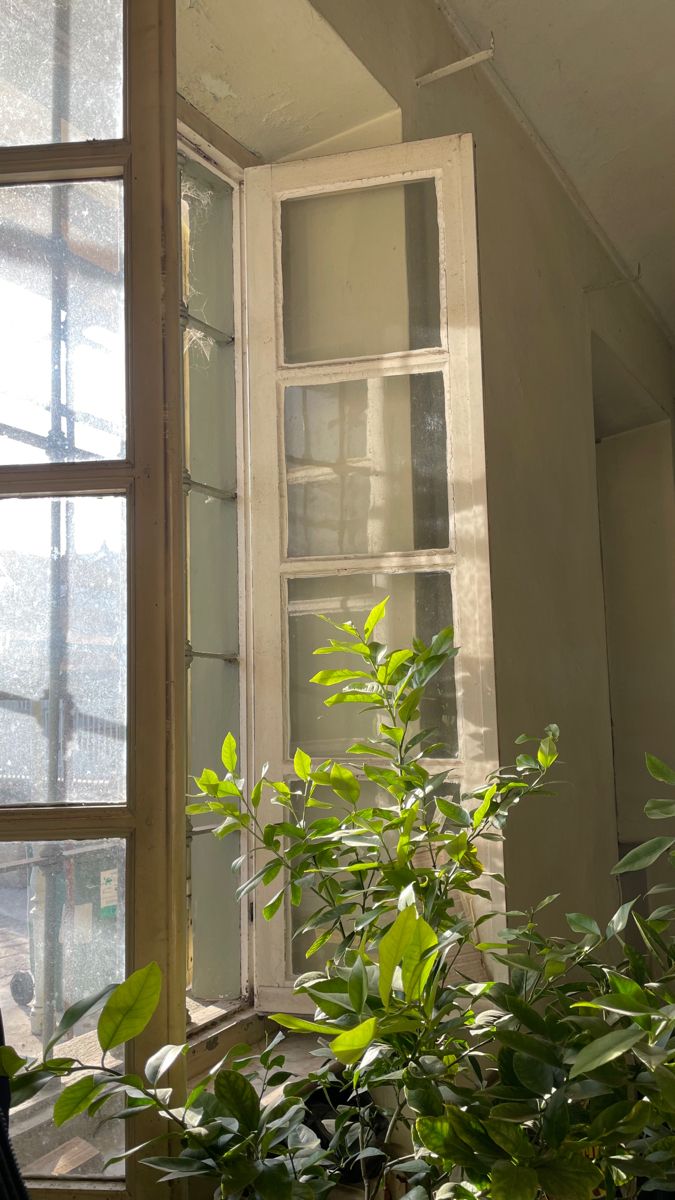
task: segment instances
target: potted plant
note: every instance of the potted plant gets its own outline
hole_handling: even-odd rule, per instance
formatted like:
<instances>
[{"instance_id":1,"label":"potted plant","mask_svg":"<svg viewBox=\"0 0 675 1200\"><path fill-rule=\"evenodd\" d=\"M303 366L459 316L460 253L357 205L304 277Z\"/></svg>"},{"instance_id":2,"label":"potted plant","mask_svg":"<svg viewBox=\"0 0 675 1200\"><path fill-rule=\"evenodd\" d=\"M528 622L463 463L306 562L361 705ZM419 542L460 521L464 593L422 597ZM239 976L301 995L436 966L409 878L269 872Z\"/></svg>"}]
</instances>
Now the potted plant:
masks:
<instances>
[{"instance_id":1,"label":"potted plant","mask_svg":"<svg viewBox=\"0 0 675 1200\"><path fill-rule=\"evenodd\" d=\"M85 1110L95 1115L123 1096L122 1117L153 1107L179 1139L178 1149L158 1156L151 1145L136 1148L164 1179L193 1175L212 1179L221 1197L317 1196L355 1180L365 1200L387 1189L422 1197L575 1200L675 1187L675 1130L675 983L675 945L668 931L675 909L664 906L645 919L624 903L604 930L586 914L567 914L570 937L547 937L537 928L537 911L558 899L550 896L529 913L512 913L499 940L481 941L491 902L479 853L486 840L500 838L513 803L543 792L558 752L556 726L472 794L458 798L448 771L434 772L435 735L420 727L427 685L456 652L450 629L409 648L391 650L376 639L385 600L358 630L347 621L317 654L340 654L347 665L317 673L316 684L334 688L327 705L358 702L379 714L377 737L353 743L344 760L315 763L299 749L294 757L298 788L263 774L249 791L237 773L236 743L229 734L222 745L223 775L206 769L197 781L202 796L190 809L220 814L217 838L245 831L255 860L240 889L242 898L255 888L272 889L263 914L272 921L287 896L296 908L311 893L315 908L298 932L311 935L307 966L319 951L328 956L323 968L306 972L295 985L315 1007L314 1018L274 1014L281 1028L312 1036L326 1051L305 1079L288 1075L278 1038L258 1056L240 1047L178 1102L163 1078L187 1047L164 1047L147 1062L144 1077L126 1074L105 1056L142 1031L155 1008L161 981L153 963L106 995L98 1026L102 1063L90 1065L50 1055L88 1006L84 1003L66 1013L44 1061L28 1063L6 1049L0 1063L12 1080L16 1100L54 1075L75 1075L56 1101L55 1118L59 1123ZM460 951L468 942L499 963L506 980L470 981L456 970ZM654 838L614 868L621 873L652 862L675 844L675 838ZM654 818L675 816L675 800L657 800L647 806ZM647 760L653 776L673 785L675 773L655 759ZM462 893L482 901L485 911L474 919L458 901ZM624 939L631 921L646 945L642 954ZM363 777L378 788L375 802L360 795Z\"/></svg>"}]
</instances>

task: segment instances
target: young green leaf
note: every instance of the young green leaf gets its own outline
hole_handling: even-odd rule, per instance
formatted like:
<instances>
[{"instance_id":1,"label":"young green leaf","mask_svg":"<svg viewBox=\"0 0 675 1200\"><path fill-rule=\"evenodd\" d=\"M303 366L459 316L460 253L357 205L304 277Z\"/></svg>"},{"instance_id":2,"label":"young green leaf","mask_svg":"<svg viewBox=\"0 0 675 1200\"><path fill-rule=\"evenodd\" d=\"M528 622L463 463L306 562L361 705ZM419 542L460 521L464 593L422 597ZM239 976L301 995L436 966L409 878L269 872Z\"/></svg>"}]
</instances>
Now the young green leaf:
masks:
<instances>
[{"instance_id":1,"label":"young green leaf","mask_svg":"<svg viewBox=\"0 0 675 1200\"><path fill-rule=\"evenodd\" d=\"M662 782L675 786L675 770L674 770L654 755L646 754L645 758L647 768L652 777Z\"/></svg>"},{"instance_id":2,"label":"young green leaf","mask_svg":"<svg viewBox=\"0 0 675 1200\"><path fill-rule=\"evenodd\" d=\"M360 794L360 785L358 780L352 771L338 763L333 763L330 773L330 784L336 794L342 799L351 804L357 804Z\"/></svg>"},{"instance_id":3,"label":"young green leaf","mask_svg":"<svg viewBox=\"0 0 675 1200\"><path fill-rule=\"evenodd\" d=\"M385 1008L389 1007L395 969L400 964L406 949L415 936L415 927L417 920L417 913L415 907L408 906L401 911L396 919L382 938L379 944L379 993Z\"/></svg>"},{"instance_id":4,"label":"young green leaf","mask_svg":"<svg viewBox=\"0 0 675 1200\"><path fill-rule=\"evenodd\" d=\"M351 1029L341 1033L331 1041L330 1046L331 1050L337 1059L347 1064L355 1062L359 1059L375 1037L378 1024L376 1017L367 1019Z\"/></svg>"},{"instance_id":5,"label":"young green leaf","mask_svg":"<svg viewBox=\"0 0 675 1200\"><path fill-rule=\"evenodd\" d=\"M237 764L237 758L236 741L232 733L228 732L223 742L221 750L221 760L227 771L233 774L236 770Z\"/></svg>"},{"instance_id":6,"label":"young green leaf","mask_svg":"<svg viewBox=\"0 0 675 1200\"><path fill-rule=\"evenodd\" d=\"M644 811L647 816L653 819L663 819L675 817L675 798L669 799L650 799L645 806Z\"/></svg>"},{"instance_id":7,"label":"young green leaf","mask_svg":"<svg viewBox=\"0 0 675 1200\"><path fill-rule=\"evenodd\" d=\"M161 971L157 963L152 962L131 975L111 993L101 1013L97 1026L99 1042L104 1053L136 1037L144 1030L156 1010L160 997L162 982Z\"/></svg>"},{"instance_id":8,"label":"young green leaf","mask_svg":"<svg viewBox=\"0 0 675 1200\"><path fill-rule=\"evenodd\" d=\"M368 615L364 624L364 632L366 641L369 641L375 628L385 615L387 604L390 597L386 596L381 602L375 605Z\"/></svg>"},{"instance_id":9,"label":"young green leaf","mask_svg":"<svg viewBox=\"0 0 675 1200\"><path fill-rule=\"evenodd\" d=\"M309 780L312 767L312 759L302 749L297 748L294 757L294 770L299 779L305 782Z\"/></svg>"},{"instance_id":10,"label":"young green leaf","mask_svg":"<svg viewBox=\"0 0 675 1200\"><path fill-rule=\"evenodd\" d=\"M357 1015L360 1015L365 1005L368 993L368 980L364 962L360 954L351 969L348 981L348 995L354 1011Z\"/></svg>"},{"instance_id":11,"label":"young green leaf","mask_svg":"<svg viewBox=\"0 0 675 1200\"><path fill-rule=\"evenodd\" d=\"M95 1008L115 990L116 984L109 984L93 995L76 1002L65 1011L54 1033L45 1048L44 1055L46 1059L51 1050L74 1026L82 1017Z\"/></svg>"},{"instance_id":12,"label":"young green leaf","mask_svg":"<svg viewBox=\"0 0 675 1200\"><path fill-rule=\"evenodd\" d=\"M436 933L422 917L418 917L414 924L411 937L403 953L401 965L404 994L407 1001L418 1001L422 998L426 984L438 955L428 953L439 942Z\"/></svg>"},{"instance_id":13,"label":"young green leaf","mask_svg":"<svg viewBox=\"0 0 675 1200\"><path fill-rule=\"evenodd\" d=\"M566 919L571 931L601 938L601 932L597 923L594 919L582 913L566 913Z\"/></svg>"}]
</instances>

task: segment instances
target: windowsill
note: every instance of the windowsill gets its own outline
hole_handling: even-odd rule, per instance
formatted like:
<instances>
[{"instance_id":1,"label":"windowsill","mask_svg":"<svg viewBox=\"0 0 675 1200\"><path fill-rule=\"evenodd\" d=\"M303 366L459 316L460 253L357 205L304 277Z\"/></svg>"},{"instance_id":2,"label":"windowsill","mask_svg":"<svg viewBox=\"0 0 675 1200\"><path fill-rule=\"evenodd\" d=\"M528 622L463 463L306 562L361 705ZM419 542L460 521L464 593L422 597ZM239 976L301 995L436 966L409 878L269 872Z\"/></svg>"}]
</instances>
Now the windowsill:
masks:
<instances>
[{"instance_id":1,"label":"windowsill","mask_svg":"<svg viewBox=\"0 0 675 1200\"><path fill-rule=\"evenodd\" d=\"M188 1037L187 1071L189 1083L195 1082L206 1074L212 1066L234 1046L241 1043L253 1045L261 1041L268 1027L267 1016L249 1005L233 1011L227 1016L219 1009L217 1018L204 1025L191 1027Z\"/></svg>"}]
</instances>

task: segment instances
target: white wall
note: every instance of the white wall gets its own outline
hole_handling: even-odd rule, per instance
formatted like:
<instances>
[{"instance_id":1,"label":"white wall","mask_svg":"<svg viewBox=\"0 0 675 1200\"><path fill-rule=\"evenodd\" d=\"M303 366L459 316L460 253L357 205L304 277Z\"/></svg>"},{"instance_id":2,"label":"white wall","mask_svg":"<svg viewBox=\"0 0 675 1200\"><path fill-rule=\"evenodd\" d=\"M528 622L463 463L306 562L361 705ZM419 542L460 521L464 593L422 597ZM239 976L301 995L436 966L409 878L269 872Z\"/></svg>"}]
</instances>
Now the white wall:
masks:
<instances>
[{"instance_id":1,"label":"white wall","mask_svg":"<svg viewBox=\"0 0 675 1200\"><path fill-rule=\"evenodd\" d=\"M648 798L669 792L645 771L644 756L646 750L669 762L675 762L675 503L673 495L673 464L668 421L603 439L598 446L598 480L607 620L607 631L619 832L621 842L636 842L663 832L662 822L658 827L642 813Z\"/></svg>"},{"instance_id":2,"label":"white wall","mask_svg":"<svg viewBox=\"0 0 675 1200\"><path fill-rule=\"evenodd\" d=\"M463 57L447 23L430 0L312 0L314 4L401 106L404 140L470 131L476 142L490 532L499 733L502 761L511 760L513 738L523 730L535 733L550 719L561 724L564 784L556 797L524 807L514 816L505 850L509 905L518 907L555 889L564 891L565 908L608 913L618 894L608 872L616 859L616 828L591 389L590 330L596 327L609 344L619 344L637 375L668 405L672 392L672 352L629 286L585 293L584 289L616 279L616 269L531 141L479 70L469 70L418 90L414 78L438 64Z\"/></svg>"}]
</instances>

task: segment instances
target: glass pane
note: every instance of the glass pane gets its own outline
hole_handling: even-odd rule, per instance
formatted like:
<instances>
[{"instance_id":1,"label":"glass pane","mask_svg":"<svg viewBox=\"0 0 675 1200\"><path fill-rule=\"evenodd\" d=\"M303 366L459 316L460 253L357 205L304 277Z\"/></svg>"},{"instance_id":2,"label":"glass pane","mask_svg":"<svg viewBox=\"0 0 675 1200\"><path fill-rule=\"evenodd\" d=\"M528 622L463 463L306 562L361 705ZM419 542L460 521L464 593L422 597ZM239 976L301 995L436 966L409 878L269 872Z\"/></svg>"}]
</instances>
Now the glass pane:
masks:
<instances>
[{"instance_id":1,"label":"glass pane","mask_svg":"<svg viewBox=\"0 0 675 1200\"><path fill-rule=\"evenodd\" d=\"M183 165L181 172L181 203L183 282L183 301L192 316L232 336L234 321L233 290L233 237L232 188L200 165L190 162Z\"/></svg>"},{"instance_id":2,"label":"glass pane","mask_svg":"<svg viewBox=\"0 0 675 1200\"><path fill-rule=\"evenodd\" d=\"M39 1055L51 1036L66 1007L125 977L125 846L122 840L18 842L0 844L0 1000L7 1043L26 1056ZM83 1115L59 1130L53 1123L51 1108L67 1079L56 1081L12 1112L12 1141L22 1169L30 1176L102 1174L105 1159L124 1150L122 1121L96 1122ZM58 1046L63 1054L91 1062L97 1044L93 1035L98 1013L84 1017ZM121 1062L120 1051L113 1051L109 1063ZM124 1168L118 1164L110 1173L120 1175Z\"/></svg>"},{"instance_id":3,"label":"glass pane","mask_svg":"<svg viewBox=\"0 0 675 1200\"><path fill-rule=\"evenodd\" d=\"M125 385L123 189L118 180L92 183L46 184L0 188L0 307L4 315L0 329L0 464L63 462L85 459L119 459L125 455Z\"/></svg>"},{"instance_id":4,"label":"glass pane","mask_svg":"<svg viewBox=\"0 0 675 1200\"><path fill-rule=\"evenodd\" d=\"M224 491L236 491L236 435L234 349L232 344L224 345L209 338L205 333L189 328L184 335L183 391L186 423L186 466L193 480Z\"/></svg>"},{"instance_id":5,"label":"glass pane","mask_svg":"<svg viewBox=\"0 0 675 1200\"><path fill-rule=\"evenodd\" d=\"M284 414L289 556L349 555L447 547L449 543L448 473L444 386L441 372L286 388Z\"/></svg>"},{"instance_id":6,"label":"glass pane","mask_svg":"<svg viewBox=\"0 0 675 1200\"><path fill-rule=\"evenodd\" d=\"M0 804L124 803L126 790L127 600L126 559L126 501L120 496L65 499L3 499L0 504Z\"/></svg>"},{"instance_id":7,"label":"glass pane","mask_svg":"<svg viewBox=\"0 0 675 1200\"><path fill-rule=\"evenodd\" d=\"M194 489L189 496L190 641L194 650L220 654L236 654L238 647L237 517L236 502L217 498Z\"/></svg>"},{"instance_id":8,"label":"glass pane","mask_svg":"<svg viewBox=\"0 0 675 1200\"><path fill-rule=\"evenodd\" d=\"M222 771L221 748L224 737L230 731L239 740L240 719L239 714L239 667L237 663L226 662L221 659L194 657L188 672L188 688L190 723L190 731L188 753L188 791L196 792L192 777L199 775L206 767ZM192 817L193 824L203 823L203 817Z\"/></svg>"},{"instance_id":9,"label":"glass pane","mask_svg":"<svg viewBox=\"0 0 675 1200\"><path fill-rule=\"evenodd\" d=\"M428 642L439 629L452 625L451 575L445 572L413 572L396 574L384 573L295 579L288 581L290 700L290 758L298 745L312 755L341 755L356 737L374 736L379 718L376 714L358 712L358 705L345 705L327 709L322 703L331 690L307 682L323 664L312 655L316 646L325 643L325 625L315 614L325 614L340 622L350 619L361 627L370 609L386 595L390 596L386 617L378 628L378 639L395 648L409 646L414 635ZM457 753L457 711L453 665L452 660L430 683L421 716L422 727L436 729L447 747L444 757L455 757Z\"/></svg>"},{"instance_id":10,"label":"glass pane","mask_svg":"<svg viewBox=\"0 0 675 1200\"><path fill-rule=\"evenodd\" d=\"M3 19L0 28L0 145L40 144L118 138L123 132L123 0L35 0L11 0L3 9Z\"/></svg>"},{"instance_id":11,"label":"glass pane","mask_svg":"<svg viewBox=\"0 0 675 1200\"><path fill-rule=\"evenodd\" d=\"M440 345L439 244L435 180L425 179L411 182L284 200L281 208L285 362L303 362L405 351Z\"/></svg>"},{"instance_id":12,"label":"glass pane","mask_svg":"<svg viewBox=\"0 0 675 1200\"><path fill-rule=\"evenodd\" d=\"M240 881L239 875L232 870L231 863L240 855L239 839L234 837L218 841L210 831L201 831L190 839L191 944L192 962L190 998L201 1006L209 1006L224 1000L237 1000L241 993L241 928L240 904L234 895Z\"/></svg>"}]
</instances>

